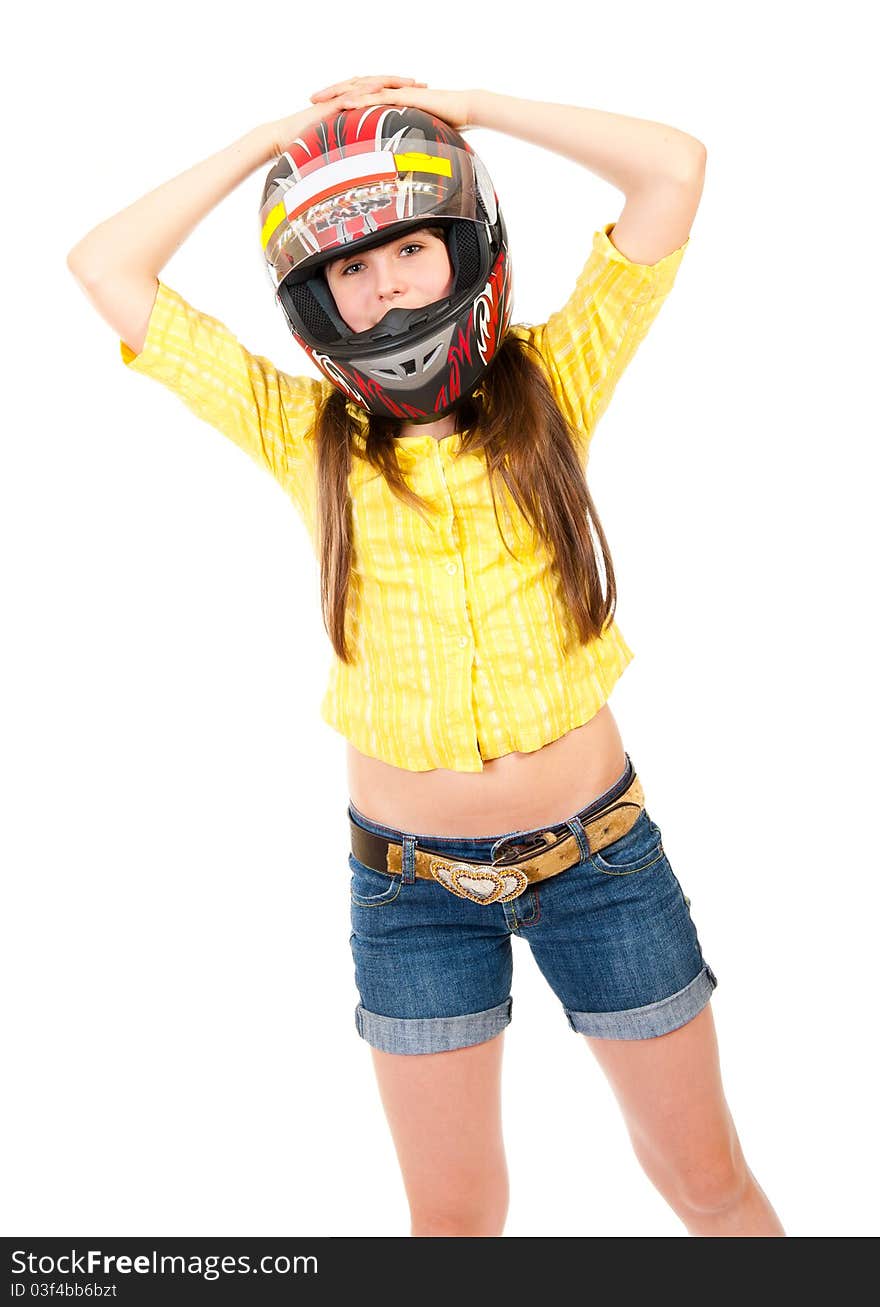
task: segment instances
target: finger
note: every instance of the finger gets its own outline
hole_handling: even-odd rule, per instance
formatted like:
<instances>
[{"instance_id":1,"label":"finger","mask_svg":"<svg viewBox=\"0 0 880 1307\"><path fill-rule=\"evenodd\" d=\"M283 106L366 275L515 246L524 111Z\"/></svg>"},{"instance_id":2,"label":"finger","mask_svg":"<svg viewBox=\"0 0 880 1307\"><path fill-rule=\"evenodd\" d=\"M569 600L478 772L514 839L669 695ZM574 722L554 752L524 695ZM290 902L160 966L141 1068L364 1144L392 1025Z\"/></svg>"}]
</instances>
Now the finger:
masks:
<instances>
[{"instance_id":1,"label":"finger","mask_svg":"<svg viewBox=\"0 0 880 1307\"><path fill-rule=\"evenodd\" d=\"M362 78L353 77L327 87L318 92L314 93L311 98L316 99L332 98L352 88Z\"/></svg>"},{"instance_id":2,"label":"finger","mask_svg":"<svg viewBox=\"0 0 880 1307\"><path fill-rule=\"evenodd\" d=\"M376 93L345 97L341 98L341 107L347 109L357 109L365 107L380 105L389 105L396 106L399 102L398 97L393 94L385 93Z\"/></svg>"},{"instance_id":3,"label":"finger","mask_svg":"<svg viewBox=\"0 0 880 1307\"><path fill-rule=\"evenodd\" d=\"M394 75L387 74L383 75L363 76L352 80L358 82L369 83L378 86L390 86L399 87L405 85L410 85L415 83L415 79L407 77L401 77Z\"/></svg>"},{"instance_id":4,"label":"finger","mask_svg":"<svg viewBox=\"0 0 880 1307\"><path fill-rule=\"evenodd\" d=\"M388 76L370 78L366 77L356 79L342 90L341 94L347 94L360 95L378 93L386 89L401 89L407 86L415 86L415 80L411 78L403 78Z\"/></svg>"},{"instance_id":5,"label":"finger","mask_svg":"<svg viewBox=\"0 0 880 1307\"><path fill-rule=\"evenodd\" d=\"M334 98L343 93L343 88L334 88L327 88L321 91L312 94L310 98L312 101L317 102Z\"/></svg>"},{"instance_id":6,"label":"finger","mask_svg":"<svg viewBox=\"0 0 880 1307\"><path fill-rule=\"evenodd\" d=\"M325 100L315 101L315 106L330 111L337 109L346 107L345 101L346 97L339 95Z\"/></svg>"},{"instance_id":7,"label":"finger","mask_svg":"<svg viewBox=\"0 0 880 1307\"><path fill-rule=\"evenodd\" d=\"M354 77L333 85L313 94L310 98L314 100L325 99L357 89L366 92L380 90L383 86L392 87L402 87L407 85L418 86L426 86L427 84L410 77L401 77L393 75L378 75L373 77L363 76Z\"/></svg>"}]
</instances>

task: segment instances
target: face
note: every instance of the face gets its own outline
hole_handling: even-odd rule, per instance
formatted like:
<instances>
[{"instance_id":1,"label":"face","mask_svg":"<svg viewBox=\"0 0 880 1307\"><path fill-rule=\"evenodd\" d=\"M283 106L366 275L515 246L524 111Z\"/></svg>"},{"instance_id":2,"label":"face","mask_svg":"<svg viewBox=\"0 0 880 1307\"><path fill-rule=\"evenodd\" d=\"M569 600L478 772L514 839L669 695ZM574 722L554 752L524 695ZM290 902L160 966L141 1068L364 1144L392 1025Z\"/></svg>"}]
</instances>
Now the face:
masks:
<instances>
[{"instance_id":1,"label":"face","mask_svg":"<svg viewBox=\"0 0 880 1307\"><path fill-rule=\"evenodd\" d=\"M443 298L451 292L454 277L445 243L441 236L420 228L392 238L378 246L340 258L325 266L325 275L340 314L353 332L363 331L375 326L391 308L420 308Z\"/></svg>"}]
</instances>

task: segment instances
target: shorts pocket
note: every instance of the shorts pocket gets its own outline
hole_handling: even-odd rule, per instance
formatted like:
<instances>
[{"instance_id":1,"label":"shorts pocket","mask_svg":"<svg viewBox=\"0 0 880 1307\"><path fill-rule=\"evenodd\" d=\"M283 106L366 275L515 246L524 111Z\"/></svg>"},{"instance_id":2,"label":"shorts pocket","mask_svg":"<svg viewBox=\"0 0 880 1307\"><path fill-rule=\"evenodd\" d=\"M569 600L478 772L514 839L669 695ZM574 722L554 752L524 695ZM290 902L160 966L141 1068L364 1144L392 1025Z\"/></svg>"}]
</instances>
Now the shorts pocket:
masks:
<instances>
[{"instance_id":1,"label":"shorts pocket","mask_svg":"<svg viewBox=\"0 0 880 1307\"><path fill-rule=\"evenodd\" d=\"M664 857L660 827L650 818L647 810L643 808L636 821L628 832L610 844L590 854L590 861L597 870L608 875L629 875L646 869Z\"/></svg>"},{"instance_id":2,"label":"shorts pocket","mask_svg":"<svg viewBox=\"0 0 880 1307\"><path fill-rule=\"evenodd\" d=\"M399 894L403 883L401 874L390 875L376 871L357 860L352 853L348 855L349 866L351 871L350 894L351 902L356 906L366 908L384 907L394 902Z\"/></svg>"}]
</instances>

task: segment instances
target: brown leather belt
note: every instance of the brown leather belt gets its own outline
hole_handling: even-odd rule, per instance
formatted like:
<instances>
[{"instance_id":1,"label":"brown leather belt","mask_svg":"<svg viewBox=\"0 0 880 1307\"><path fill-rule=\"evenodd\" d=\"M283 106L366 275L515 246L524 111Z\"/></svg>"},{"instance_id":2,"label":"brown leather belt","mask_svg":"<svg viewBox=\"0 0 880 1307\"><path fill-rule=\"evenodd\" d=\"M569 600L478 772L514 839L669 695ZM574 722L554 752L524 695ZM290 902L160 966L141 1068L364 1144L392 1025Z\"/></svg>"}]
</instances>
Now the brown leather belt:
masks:
<instances>
[{"instance_id":1,"label":"brown leather belt","mask_svg":"<svg viewBox=\"0 0 880 1307\"><path fill-rule=\"evenodd\" d=\"M485 904L508 901L519 896L529 885L560 873L582 860L582 852L577 838L566 823L560 823L516 840L517 832L497 842L496 855L490 863L451 859L431 850L414 847L414 870L417 877L434 880L455 895ZM627 760L632 779L621 778L621 790L610 795L602 807L594 809L589 805L571 818L580 824L591 853L610 844L629 832L644 807L643 786ZM349 815L352 854L359 862L376 871L392 876L403 873L403 844L358 825Z\"/></svg>"}]
</instances>

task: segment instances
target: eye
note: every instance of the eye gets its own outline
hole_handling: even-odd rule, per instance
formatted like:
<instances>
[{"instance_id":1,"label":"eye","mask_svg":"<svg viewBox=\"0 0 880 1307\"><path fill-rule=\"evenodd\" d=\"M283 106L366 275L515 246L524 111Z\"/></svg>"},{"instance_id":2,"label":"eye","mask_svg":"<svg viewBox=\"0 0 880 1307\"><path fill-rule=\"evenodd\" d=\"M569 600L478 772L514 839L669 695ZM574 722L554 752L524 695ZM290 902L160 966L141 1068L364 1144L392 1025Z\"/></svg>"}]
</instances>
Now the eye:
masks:
<instances>
[{"instance_id":1,"label":"eye","mask_svg":"<svg viewBox=\"0 0 880 1307\"><path fill-rule=\"evenodd\" d=\"M423 248L421 244L416 242L412 242L400 247L400 254L407 250L412 249L419 250ZM353 271L355 268L365 266L359 262L355 262L342 269L341 276L347 276L349 272Z\"/></svg>"}]
</instances>

